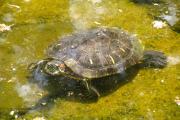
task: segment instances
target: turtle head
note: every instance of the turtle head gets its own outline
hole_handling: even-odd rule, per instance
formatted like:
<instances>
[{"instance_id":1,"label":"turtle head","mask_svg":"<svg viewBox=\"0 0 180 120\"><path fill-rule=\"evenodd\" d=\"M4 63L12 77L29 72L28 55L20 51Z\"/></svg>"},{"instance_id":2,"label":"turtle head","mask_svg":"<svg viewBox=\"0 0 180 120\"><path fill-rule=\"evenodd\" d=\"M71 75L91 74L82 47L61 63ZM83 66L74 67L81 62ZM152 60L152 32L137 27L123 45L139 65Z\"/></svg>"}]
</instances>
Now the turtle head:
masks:
<instances>
[{"instance_id":1,"label":"turtle head","mask_svg":"<svg viewBox=\"0 0 180 120\"><path fill-rule=\"evenodd\" d=\"M44 69L44 71L48 74L54 76L63 74L65 71L65 67L66 67L64 63L63 62L59 60L54 59L49 61L45 64Z\"/></svg>"}]
</instances>

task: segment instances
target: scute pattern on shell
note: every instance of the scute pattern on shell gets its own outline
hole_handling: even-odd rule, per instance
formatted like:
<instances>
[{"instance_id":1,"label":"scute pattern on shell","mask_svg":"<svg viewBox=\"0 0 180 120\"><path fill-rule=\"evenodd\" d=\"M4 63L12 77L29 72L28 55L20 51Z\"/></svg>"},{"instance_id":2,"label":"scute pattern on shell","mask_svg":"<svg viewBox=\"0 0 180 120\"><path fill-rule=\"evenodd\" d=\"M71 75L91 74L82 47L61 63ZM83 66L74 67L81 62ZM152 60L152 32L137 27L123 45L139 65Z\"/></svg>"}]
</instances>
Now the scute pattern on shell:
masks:
<instances>
[{"instance_id":1,"label":"scute pattern on shell","mask_svg":"<svg viewBox=\"0 0 180 120\"><path fill-rule=\"evenodd\" d=\"M64 37L55 43L50 46L48 50L48 56L62 61L75 73L83 77L88 78L96 78L105 76L121 72L128 67L138 63L142 56L142 48L139 42L136 38L124 31L117 28L96 28L98 29L94 29L81 32L75 33L69 36Z\"/></svg>"}]
</instances>

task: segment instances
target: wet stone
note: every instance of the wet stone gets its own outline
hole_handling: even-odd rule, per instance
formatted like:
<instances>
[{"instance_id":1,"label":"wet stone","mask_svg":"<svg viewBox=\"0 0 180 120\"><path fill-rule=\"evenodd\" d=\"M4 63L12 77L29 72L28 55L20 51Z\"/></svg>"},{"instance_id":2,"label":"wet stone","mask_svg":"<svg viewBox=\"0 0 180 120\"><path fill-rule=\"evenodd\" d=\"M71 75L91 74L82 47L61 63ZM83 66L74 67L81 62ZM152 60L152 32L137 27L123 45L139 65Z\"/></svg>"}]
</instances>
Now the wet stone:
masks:
<instances>
[{"instance_id":1,"label":"wet stone","mask_svg":"<svg viewBox=\"0 0 180 120\"><path fill-rule=\"evenodd\" d=\"M152 15L153 19L154 17L156 21L160 21L160 20L164 22L165 23L166 21L167 26L168 24L170 28L176 32L178 32L179 34L180 30L180 26L178 5L174 3L155 3L153 4L154 6L149 10L152 11L148 13L151 15Z\"/></svg>"}]
</instances>

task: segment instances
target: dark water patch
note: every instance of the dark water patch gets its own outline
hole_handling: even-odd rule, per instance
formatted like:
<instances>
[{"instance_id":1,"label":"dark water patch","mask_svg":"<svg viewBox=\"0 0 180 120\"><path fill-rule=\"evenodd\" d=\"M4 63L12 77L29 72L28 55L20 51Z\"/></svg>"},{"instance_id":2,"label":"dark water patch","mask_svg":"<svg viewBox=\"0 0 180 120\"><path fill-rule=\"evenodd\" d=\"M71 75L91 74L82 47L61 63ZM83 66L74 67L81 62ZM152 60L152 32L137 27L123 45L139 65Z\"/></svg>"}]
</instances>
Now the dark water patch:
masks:
<instances>
[{"instance_id":1,"label":"dark water patch","mask_svg":"<svg viewBox=\"0 0 180 120\"><path fill-rule=\"evenodd\" d=\"M163 2L160 0L129 0L135 3L144 4L150 4Z\"/></svg>"},{"instance_id":2,"label":"dark water patch","mask_svg":"<svg viewBox=\"0 0 180 120\"><path fill-rule=\"evenodd\" d=\"M171 30L177 31L175 32L180 33L180 20L174 24L171 28L173 29Z\"/></svg>"},{"instance_id":3,"label":"dark water patch","mask_svg":"<svg viewBox=\"0 0 180 120\"><path fill-rule=\"evenodd\" d=\"M10 110L9 112L9 110L1 109L0 112L0 119L3 120L13 120L14 118L14 117L9 115Z\"/></svg>"}]
</instances>

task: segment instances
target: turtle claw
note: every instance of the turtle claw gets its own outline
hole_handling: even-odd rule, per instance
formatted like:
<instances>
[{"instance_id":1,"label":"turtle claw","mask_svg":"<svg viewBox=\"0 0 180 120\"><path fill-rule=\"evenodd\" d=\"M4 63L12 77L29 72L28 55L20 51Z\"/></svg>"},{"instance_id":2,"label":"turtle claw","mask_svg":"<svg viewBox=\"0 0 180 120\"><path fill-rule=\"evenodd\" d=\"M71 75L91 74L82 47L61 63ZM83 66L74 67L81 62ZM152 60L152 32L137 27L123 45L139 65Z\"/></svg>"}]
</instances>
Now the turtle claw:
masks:
<instances>
[{"instance_id":1,"label":"turtle claw","mask_svg":"<svg viewBox=\"0 0 180 120\"><path fill-rule=\"evenodd\" d=\"M90 87L91 91L92 91L96 94L99 99L100 95L100 94L97 90L97 89L92 86L91 85L91 89Z\"/></svg>"},{"instance_id":2,"label":"turtle claw","mask_svg":"<svg viewBox=\"0 0 180 120\"><path fill-rule=\"evenodd\" d=\"M88 80L84 79L83 80L83 84L87 90L87 93L84 94L85 99L90 100L96 100L97 101L100 96L100 94L96 88L92 86L90 80L88 83Z\"/></svg>"},{"instance_id":3,"label":"turtle claw","mask_svg":"<svg viewBox=\"0 0 180 120\"><path fill-rule=\"evenodd\" d=\"M91 102L94 101L94 102L98 100L100 96L99 92L93 87L89 87L91 88L87 91L85 91L85 93L83 95L83 100L88 101L88 102L91 101Z\"/></svg>"}]
</instances>

